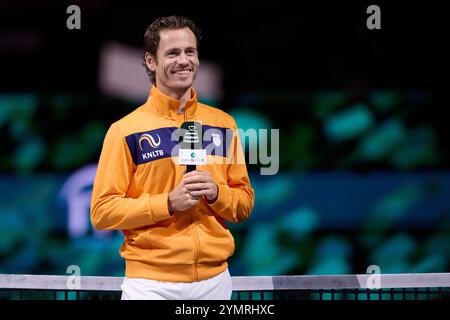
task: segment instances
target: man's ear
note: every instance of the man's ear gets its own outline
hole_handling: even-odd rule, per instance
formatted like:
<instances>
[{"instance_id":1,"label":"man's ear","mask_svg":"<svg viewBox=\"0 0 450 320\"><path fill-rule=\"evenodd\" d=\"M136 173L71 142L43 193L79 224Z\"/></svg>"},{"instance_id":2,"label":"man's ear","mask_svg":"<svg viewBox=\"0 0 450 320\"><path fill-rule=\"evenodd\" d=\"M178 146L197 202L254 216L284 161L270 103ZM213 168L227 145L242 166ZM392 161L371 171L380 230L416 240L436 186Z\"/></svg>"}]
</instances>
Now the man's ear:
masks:
<instances>
[{"instance_id":1,"label":"man's ear","mask_svg":"<svg viewBox=\"0 0 450 320\"><path fill-rule=\"evenodd\" d=\"M145 58L145 62L150 71L155 72L156 68L156 61L155 59L150 53L146 52L144 58Z\"/></svg>"}]
</instances>

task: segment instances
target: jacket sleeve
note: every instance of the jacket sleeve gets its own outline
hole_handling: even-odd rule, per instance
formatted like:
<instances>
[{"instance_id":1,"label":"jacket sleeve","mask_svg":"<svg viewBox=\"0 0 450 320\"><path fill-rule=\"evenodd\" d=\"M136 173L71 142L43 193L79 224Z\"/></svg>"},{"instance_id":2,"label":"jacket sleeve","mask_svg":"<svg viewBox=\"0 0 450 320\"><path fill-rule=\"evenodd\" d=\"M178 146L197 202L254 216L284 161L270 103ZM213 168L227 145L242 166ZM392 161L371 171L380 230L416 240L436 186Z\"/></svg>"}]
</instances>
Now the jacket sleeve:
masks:
<instances>
[{"instance_id":1,"label":"jacket sleeve","mask_svg":"<svg viewBox=\"0 0 450 320\"><path fill-rule=\"evenodd\" d=\"M247 219L253 210L254 202L254 191L251 186L248 174L244 155L237 130L236 124L234 124L233 133L233 139L230 148L230 153L227 158L228 165L227 172L227 184L218 184L218 197L214 203L208 204L216 214L228 221L233 222L241 222Z\"/></svg>"},{"instance_id":2,"label":"jacket sleeve","mask_svg":"<svg viewBox=\"0 0 450 320\"><path fill-rule=\"evenodd\" d=\"M167 193L152 195L145 193L137 198L129 198L127 194L133 171L137 168L134 164L124 136L118 126L113 124L109 129L105 137L94 183L91 203L90 216L92 225L99 230L123 230L137 228L152 224L170 217L167 205Z\"/></svg>"}]
</instances>

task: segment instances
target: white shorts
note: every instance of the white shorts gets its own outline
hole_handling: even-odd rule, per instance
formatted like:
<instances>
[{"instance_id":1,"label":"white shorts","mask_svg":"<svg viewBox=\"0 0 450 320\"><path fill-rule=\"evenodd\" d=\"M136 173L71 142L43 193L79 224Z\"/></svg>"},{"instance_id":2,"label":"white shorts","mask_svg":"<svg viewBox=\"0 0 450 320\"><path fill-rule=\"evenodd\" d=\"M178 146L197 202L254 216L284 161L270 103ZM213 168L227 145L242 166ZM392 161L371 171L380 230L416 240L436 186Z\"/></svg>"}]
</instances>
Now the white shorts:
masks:
<instances>
[{"instance_id":1,"label":"white shorts","mask_svg":"<svg viewBox=\"0 0 450 320\"><path fill-rule=\"evenodd\" d=\"M129 278L125 277L121 286L122 290L122 300L230 300L232 293L232 280L227 268L225 271L213 277L208 279L190 283L178 282L164 282L139 278Z\"/></svg>"}]
</instances>

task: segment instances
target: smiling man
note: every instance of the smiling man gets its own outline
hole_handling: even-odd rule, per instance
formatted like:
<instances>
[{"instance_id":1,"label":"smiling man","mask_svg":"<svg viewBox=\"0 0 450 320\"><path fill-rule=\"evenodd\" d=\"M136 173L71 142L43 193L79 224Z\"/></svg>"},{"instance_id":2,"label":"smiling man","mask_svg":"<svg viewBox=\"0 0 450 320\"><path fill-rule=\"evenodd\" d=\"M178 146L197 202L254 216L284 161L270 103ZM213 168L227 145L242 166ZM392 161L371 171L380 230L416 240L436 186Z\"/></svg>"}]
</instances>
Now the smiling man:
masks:
<instances>
[{"instance_id":1,"label":"smiling man","mask_svg":"<svg viewBox=\"0 0 450 320\"><path fill-rule=\"evenodd\" d=\"M224 111L199 103L193 85L199 66L198 46L200 31L189 18L174 16L158 18L148 28L144 37L144 65L153 84L147 102L123 118L112 124L106 135L98 165L91 202L91 222L97 230L121 230L125 238L119 252L126 262L126 276L122 285L122 299L231 299L232 288L227 259L234 253L234 240L227 226L227 222L238 223L248 218L253 208L254 192L250 183L234 119ZM207 152L207 164L197 170L187 173L184 166L176 165L171 153L178 143L171 138L184 121L197 121L213 132L214 144L221 147ZM228 140L226 132L233 132Z\"/></svg>"}]
</instances>

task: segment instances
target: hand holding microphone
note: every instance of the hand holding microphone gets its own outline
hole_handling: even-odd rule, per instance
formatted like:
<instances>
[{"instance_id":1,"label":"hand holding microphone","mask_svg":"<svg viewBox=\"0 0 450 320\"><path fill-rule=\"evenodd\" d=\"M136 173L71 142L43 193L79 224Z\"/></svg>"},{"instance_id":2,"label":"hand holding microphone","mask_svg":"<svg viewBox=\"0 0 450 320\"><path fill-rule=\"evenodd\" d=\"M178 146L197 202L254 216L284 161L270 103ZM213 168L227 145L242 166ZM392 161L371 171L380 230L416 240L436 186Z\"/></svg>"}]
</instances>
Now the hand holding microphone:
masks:
<instances>
[{"instance_id":1,"label":"hand holding microphone","mask_svg":"<svg viewBox=\"0 0 450 320\"><path fill-rule=\"evenodd\" d=\"M212 176L210 172L206 171L194 171L186 174L183 179L185 186L189 193L193 197L200 197L204 196L209 202L213 202L217 199L218 193L218 189L217 185L214 181Z\"/></svg>"},{"instance_id":2,"label":"hand holding microphone","mask_svg":"<svg viewBox=\"0 0 450 320\"><path fill-rule=\"evenodd\" d=\"M178 186L169 193L168 202L169 212L184 211L189 209L200 201L200 199L203 195L209 202L214 202L218 195L218 189L217 185L214 181L210 172L196 170L196 165L206 165L206 150L202 148L203 144L203 138L202 125L198 122L193 121L189 122L184 122L181 126L179 140L180 144L179 157L179 165L186 165L186 173Z\"/></svg>"},{"instance_id":3,"label":"hand holding microphone","mask_svg":"<svg viewBox=\"0 0 450 320\"><path fill-rule=\"evenodd\" d=\"M182 211L188 210L199 202L201 197L204 196L208 202L212 203L218 198L218 188L210 172L206 171L192 171L187 173L186 173L179 185L169 193L169 212Z\"/></svg>"},{"instance_id":4,"label":"hand holding microphone","mask_svg":"<svg viewBox=\"0 0 450 320\"><path fill-rule=\"evenodd\" d=\"M188 210L199 202L200 198L195 196L191 195L188 189L186 184L184 182L184 177L183 180L169 193L168 198L168 208L170 213Z\"/></svg>"}]
</instances>

